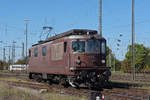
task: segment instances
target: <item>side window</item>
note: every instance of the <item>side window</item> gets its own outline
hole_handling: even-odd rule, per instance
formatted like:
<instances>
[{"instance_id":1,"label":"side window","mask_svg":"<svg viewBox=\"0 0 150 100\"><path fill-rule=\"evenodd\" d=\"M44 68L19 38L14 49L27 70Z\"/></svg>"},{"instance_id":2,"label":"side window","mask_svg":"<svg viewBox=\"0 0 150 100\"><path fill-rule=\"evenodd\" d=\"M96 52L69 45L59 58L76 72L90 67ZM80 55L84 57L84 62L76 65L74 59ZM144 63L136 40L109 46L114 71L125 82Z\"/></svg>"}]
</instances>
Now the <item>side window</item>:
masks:
<instances>
[{"instance_id":1,"label":"side window","mask_svg":"<svg viewBox=\"0 0 150 100\"><path fill-rule=\"evenodd\" d=\"M31 50L29 50L29 57L31 57Z\"/></svg>"},{"instance_id":2,"label":"side window","mask_svg":"<svg viewBox=\"0 0 150 100\"><path fill-rule=\"evenodd\" d=\"M104 41L102 41L101 48L101 53L104 54L106 53L106 42Z\"/></svg>"},{"instance_id":3,"label":"side window","mask_svg":"<svg viewBox=\"0 0 150 100\"><path fill-rule=\"evenodd\" d=\"M34 50L34 57L37 57L38 55L38 49L36 47Z\"/></svg>"},{"instance_id":4,"label":"side window","mask_svg":"<svg viewBox=\"0 0 150 100\"><path fill-rule=\"evenodd\" d=\"M46 56L46 51L47 53L46 48L47 47L43 47L42 50L42 55L45 56Z\"/></svg>"},{"instance_id":5,"label":"side window","mask_svg":"<svg viewBox=\"0 0 150 100\"><path fill-rule=\"evenodd\" d=\"M66 54L67 50L67 42L64 42L64 51Z\"/></svg>"}]
</instances>

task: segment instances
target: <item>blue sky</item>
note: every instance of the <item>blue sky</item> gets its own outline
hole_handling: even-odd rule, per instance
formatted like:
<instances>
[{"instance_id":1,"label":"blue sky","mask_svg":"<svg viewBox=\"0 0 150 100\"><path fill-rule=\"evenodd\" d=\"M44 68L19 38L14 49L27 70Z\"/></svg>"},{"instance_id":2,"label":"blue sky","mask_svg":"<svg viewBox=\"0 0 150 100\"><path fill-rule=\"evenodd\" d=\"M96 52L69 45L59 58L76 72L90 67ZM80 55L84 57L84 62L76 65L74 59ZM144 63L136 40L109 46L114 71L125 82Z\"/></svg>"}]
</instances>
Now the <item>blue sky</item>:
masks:
<instances>
[{"instance_id":1,"label":"blue sky","mask_svg":"<svg viewBox=\"0 0 150 100\"><path fill-rule=\"evenodd\" d=\"M38 41L43 25L51 26L55 29L51 32L60 33L72 29L76 28L93 29L98 29L98 6L99 0L0 0L0 35L1 33L0 40L6 43L0 46L8 45L12 45L12 41L14 40L17 42L16 45L21 46L21 42L25 42L25 24L24 19L27 18L31 20L29 23L29 47ZM118 59L123 59L125 53L127 49L127 45L131 43L130 38L131 40L131 0L103 0L103 36L108 40L108 44L112 49ZM135 26L136 32L136 43L143 43L150 48L149 42L150 34L149 36L150 30L149 28L150 24L150 14L149 12L150 8L149 3L150 5L150 0L135 0L135 16L136 28ZM121 39L119 50L116 50L117 46L116 46L118 37ZM123 37L119 37L119 34L123 34ZM17 53L16 56L20 56L21 53ZM18 49L16 50L19 52L22 50Z\"/></svg>"}]
</instances>

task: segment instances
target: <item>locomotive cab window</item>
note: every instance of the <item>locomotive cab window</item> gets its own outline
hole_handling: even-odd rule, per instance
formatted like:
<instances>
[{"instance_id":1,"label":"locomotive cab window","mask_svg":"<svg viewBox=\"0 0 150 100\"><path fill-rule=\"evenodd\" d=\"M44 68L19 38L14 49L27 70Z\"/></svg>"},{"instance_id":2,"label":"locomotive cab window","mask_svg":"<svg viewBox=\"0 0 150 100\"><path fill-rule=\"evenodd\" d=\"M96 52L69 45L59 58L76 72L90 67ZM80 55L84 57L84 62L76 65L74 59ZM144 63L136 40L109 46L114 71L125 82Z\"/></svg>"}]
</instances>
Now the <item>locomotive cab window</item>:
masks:
<instances>
[{"instance_id":1,"label":"locomotive cab window","mask_svg":"<svg viewBox=\"0 0 150 100\"><path fill-rule=\"evenodd\" d=\"M99 40L91 39L93 40L88 40L87 45L87 49L88 53L100 53L100 41Z\"/></svg>"},{"instance_id":2,"label":"locomotive cab window","mask_svg":"<svg viewBox=\"0 0 150 100\"><path fill-rule=\"evenodd\" d=\"M106 54L106 43L107 42L103 41L101 43L101 52L102 54Z\"/></svg>"},{"instance_id":3,"label":"locomotive cab window","mask_svg":"<svg viewBox=\"0 0 150 100\"><path fill-rule=\"evenodd\" d=\"M64 42L64 51L66 54L67 50L67 42Z\"/></svg>"},{"instance_id":4,"label":"locomotive cab window","mask_svg":"<svg viewBox=\"0 0 150 100\"><path fill-rule=\"evenodd\" d=\"M37 57L38 55L38 49L36 47L34 50L34 57Z\"/></svg>"},{"instance_id":5,"label":"locomotive cab window","mask_svg":"<svg viewBox=\"0 0 150 100\"><path fill-rule=\"evenodd\" d=\"M31 57L31 50L29 50L29 57Z\"/></svg>"},{"instance_id":6,"label":"locomotive cab window","mask_svg":"<svg viewBox=\"0 0 150 100\"><path fill-rule=\"evenodd\" d=\"M85 41L75 40L76 41L72 41L72 51L75 53L84 53L85 51Z\"/></svg>"},{"instance_id":7,"label":"locomotive cab window","mask_svg":"<svg viewBox=\"0 0 150 100\"><path fill-rule=\"evenodd\" d=\"M43 47L42 50L42 56L46 56L46 51L47 53L46 48L47 47Z\"/></svg>"}]
</instances>

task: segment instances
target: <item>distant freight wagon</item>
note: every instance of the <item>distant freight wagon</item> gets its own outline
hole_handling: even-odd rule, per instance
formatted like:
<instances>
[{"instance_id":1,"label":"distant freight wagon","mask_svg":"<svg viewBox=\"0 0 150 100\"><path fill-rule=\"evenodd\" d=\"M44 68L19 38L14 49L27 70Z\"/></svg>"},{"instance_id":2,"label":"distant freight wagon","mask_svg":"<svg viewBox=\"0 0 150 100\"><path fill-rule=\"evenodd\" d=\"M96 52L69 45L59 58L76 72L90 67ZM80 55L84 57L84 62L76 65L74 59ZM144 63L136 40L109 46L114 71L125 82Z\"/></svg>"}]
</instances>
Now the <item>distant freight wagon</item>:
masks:
<instances>
[{"instance_id":1,"label":"distant freight wagon","mask_svg":"<svg viewBox=\"0 0 150 100\"><path fill-rule=\"evenodd\" d=\"M10 65L9 67L9 71L23 71L27 70L28 64L26 68L26 65L13 64L15 65Z\"/></svg>"},{"instance_id":2,"label":"distant freight wagon","mask_svg":"<svg viewBox=\"0 0 150 100\"><path fill-rule=\"evenodd\" d=\"M41 41L40 41L36 44L32 45L32 46L29 50L29 71L28 69L30 79L43 80L49 81L50 83L55 82L61 83L63 85L69 84L74 87L79 87L80 85L84 85L90 88L97 87L101 87L106 83L107 83L111 74L110 69L110 67L106 67L106 40L98 35L96 30L73 29L73 30L68 31L49 38L47 40Z\"/></svg>"}]
</instances>

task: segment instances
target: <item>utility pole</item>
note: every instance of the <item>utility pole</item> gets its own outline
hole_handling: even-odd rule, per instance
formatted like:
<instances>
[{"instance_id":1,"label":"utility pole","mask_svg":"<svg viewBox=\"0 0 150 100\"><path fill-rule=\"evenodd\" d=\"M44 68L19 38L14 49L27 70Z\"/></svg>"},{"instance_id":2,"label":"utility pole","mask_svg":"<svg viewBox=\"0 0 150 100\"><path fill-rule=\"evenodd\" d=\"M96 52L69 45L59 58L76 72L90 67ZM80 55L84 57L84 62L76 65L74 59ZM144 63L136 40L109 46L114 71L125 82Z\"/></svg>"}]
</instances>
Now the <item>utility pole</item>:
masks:
<instances>
[{"instance_id":1,"label":"utility pole","mask_svg":"<svg viewBox=\"0 0 150 100\"><path fill-rule=\"evenodd\" d=\"M24 20L26 23L26 58L27 60L28 52L28 21L31 21L28 19L24 19Z\"/></svg>"},{"instance_id":2,"label":"utility pole","mask_svg":"<svg viewBox=\"0 0 150 100\"><path fill-rule=\"evenodd\" d=\"M135 7L135 0L132 0L132 62L133 74L132 79L135 80L135 11L134 13Z\"/></svg>"},{"instance_id":3,"label":"utility pole","mask_svg":"<svg viewBox=\"0 0 150 100\"><path fill-rule=\"evenodd\" d=\"M26 73L27 71L27 62L28 50L28 21L31 21L28 19L24 19L24 20L26 23L26 59L25 57L26 65Z\"/></svg>"},{"instance_id":4,"label":"utility pole","mask_svg":"<svg viewBox=\"0 0 150 100\"><path fill-rule=\"evenodd\" d=\"M99 0L99 29L98 34L99 32L100 37L102 37L102 0Z\"/></svg>"},{"instance_id":5,"label":"utility pole","mask_svg":"<svg viewBox=\"0 0 150 100\"><path fill-rule=\"evenodd\" d=\"M8 53L9 51L8 58L8 67L11 63L11 46L4 46L6 47L9 49Z\"/></svg>"},{"instance_id":6,"label":"utility pole","mask_svg":"<svg viewBox=\"0 0 150 100\"><path fill-rule=\"evenodd\" d=\"M22 59L24 59L24 43L22 43Z\"/></svg>"},{"instance_id":7,"label":"utility pole","mask_svg":"<svg viewBox=\"0 0 150 100\"><path fill-rule=\"evenodd\" d=\"M10 48L9 49L8 61L10 63L11 58L10 54L11 56L11 46L4 46L6 47Z\"/></svg>"},{"instance_id":8,"label":"utility pole","mask_svg":"<svg viewBox=\"0 0 150 100\"><path fill-rule=\"evenodd\" d=\"M12 52L11 64L13 64L13 58L14 54L13 49L14 48L12 43L12 50L11 54Z\"/></svg>"},{"instance_id":9,"label":"utility pole","mask_svg":"<svg viewBox=\"0 0 150 100\"><path fill-rule=\"evenodd\" d=\"M17 42L13 41L12 48L12 64L14 64L15 60L15 43Z\"/></svg>"},{"instance_id":10,"label":"utility pole","mask_svg":"<svg viewBox=\"0 0 150 100\"><path fill-rule=\"evenodd\" d=\"M3 43L3 41L0 41L1 47L0 48L1 49L1 55L2 55L2 43ZM3 59L3 58L0 58ZM2 57L2 56L1 57Z\"/></svg>"},{"instance_id":11,"label":"utility pole","mask_svg":"<svg viewBox=\"0 0 150 100\"><path fill-rule=\"evenodd\" d=\"M116 70L116 65L115 67L116 62L115 53L114 56L114 73Z\"/></svg>"},{"instance_id":12,"label":"utility pole","mask_svg":"<svg viewBox=\"0 0 150 100\"><path fill-rule=\"evenodd\" d=\"M28 21L31 21L28 19L24 19L24 20L26 23L26 59L27 59L28 47Z\"/></svg>"},{"instance_id":13,"label":"utility pole","mask_svg":"<svg viewBox=\"0 0 150 100\"><path fill-rule=\"evenodd\" d=\"M108 58L109 56L108 61L109 66L110 68L112 64L111 63L111 58L112 60L111 55L112 57L111 53L112 54L110 50L109 53Z\"/></svg>"},{"instance_id":14,"label":"utility pole","mask_svg":"<svg viewBox=\"0 0 150 100\"><path fill-rule=\"evenodd\" d=\"M10 56L11 52L10 54L11 50L11 46L9 46L9 62L10 64L10 60L11 58Z\"/></svg>"},{"instance_id":15,"label":"utility pole","mask_svg":"<svg viewBox=\"0 0 150 100\"><path fill-rule=\"evenodd\" d=\"M6 68L6 59L5 48L3 48L3 64L4 62L3 66L3 70L7 69Z\"/></svg>"}]
</instances>

